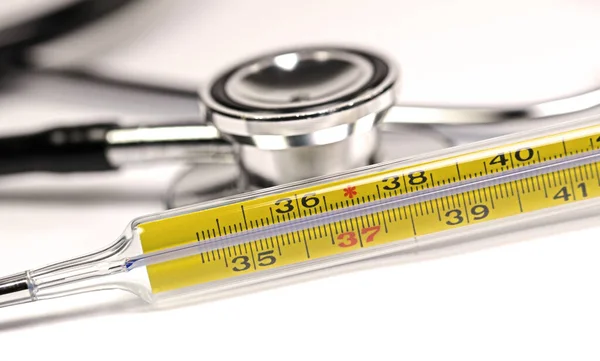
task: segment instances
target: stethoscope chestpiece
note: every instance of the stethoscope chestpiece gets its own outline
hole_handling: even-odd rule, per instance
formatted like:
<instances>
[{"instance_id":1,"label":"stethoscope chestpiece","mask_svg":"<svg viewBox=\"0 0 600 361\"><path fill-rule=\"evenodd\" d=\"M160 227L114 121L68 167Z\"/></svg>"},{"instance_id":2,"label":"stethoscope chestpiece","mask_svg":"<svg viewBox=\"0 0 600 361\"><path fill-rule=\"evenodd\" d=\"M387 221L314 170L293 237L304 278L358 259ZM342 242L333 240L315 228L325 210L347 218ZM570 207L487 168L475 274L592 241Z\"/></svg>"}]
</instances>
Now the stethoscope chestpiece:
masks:
<instances>
[{"instance_id":1,"label":"stethoscope chestpiece","mask_svg":"<svg viewBox=\"0 0 600 361\"><path fill-rule=\"evenodd\" d=\"M377 125L385 113L395 102L395 86L397 79L397 71L391 62L374 53L360 50L332 47L311 47L268 55L253 59L223 73L212 81L200 94L206 108L208 119L218 128L222 135L239 145L239 154L241 163L249 175L266 184L279 184L318 175L328 174L368 164L377 147Z\"/></svg>"}]
</instances>

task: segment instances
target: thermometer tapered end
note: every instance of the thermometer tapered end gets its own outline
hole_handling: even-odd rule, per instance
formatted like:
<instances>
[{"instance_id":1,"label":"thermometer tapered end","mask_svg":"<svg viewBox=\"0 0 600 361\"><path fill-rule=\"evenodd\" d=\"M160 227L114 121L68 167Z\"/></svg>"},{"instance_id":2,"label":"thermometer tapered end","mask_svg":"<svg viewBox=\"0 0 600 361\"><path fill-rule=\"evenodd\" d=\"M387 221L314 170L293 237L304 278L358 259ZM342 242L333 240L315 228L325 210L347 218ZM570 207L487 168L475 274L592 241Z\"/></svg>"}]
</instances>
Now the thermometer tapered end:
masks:
<instances>
[{"instance_id":1,"label":"thermometer tapered end","mask_svg":"<svg viewBox=\"0 0 600 361\"><path fill-rule=\"evenodd\" d=\"M9 306L34 301L35 299L32 289L32 284L27 272L24 272L1 278L0 279L0 307Z\"/></svg>"}]
</instances>

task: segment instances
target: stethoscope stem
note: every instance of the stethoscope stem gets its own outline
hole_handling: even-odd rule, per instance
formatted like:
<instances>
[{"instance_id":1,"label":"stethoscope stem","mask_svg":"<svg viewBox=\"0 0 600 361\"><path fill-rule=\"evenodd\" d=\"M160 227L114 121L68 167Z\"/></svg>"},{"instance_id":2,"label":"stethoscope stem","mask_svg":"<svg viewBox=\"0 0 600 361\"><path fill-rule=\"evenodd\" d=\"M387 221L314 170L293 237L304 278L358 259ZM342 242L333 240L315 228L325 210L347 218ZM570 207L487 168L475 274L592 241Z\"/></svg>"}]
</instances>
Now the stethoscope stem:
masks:
<instances>
[{"instance_id":1,"label":"stethoscope stem","mask_svg":"<svg viewBox=\"0 0 600 361\"><path fill-rule=\"evenodd\" d=\"M231 143L224 139L216 127L210 124L188 123L190 124L168 124L152 126L144 126L132 128L118 128L109 130L106 134L106 141L107 145L106 154L109 163L116 167L167 161L171 162L176 161L195 164L210 163L234 163L234 148Z\"/></svg>"},{"instance_id":2,"label":"stethoscope stem","mask_svg":"<svg viewBox=\"0 0 600 361\"><path fill-rule=\"evenodd\" d=\"M53 172L57 173L103 171L108 171L134 164L165 161L175 161L201 163L231 162L233 158L233 147L220 134L214 126L199 124L171 124L121 128L114 122L100 122L93 124L59 127L33 133L0 138L0 175L4 175L28 172Z\"/></svg>"}]
</instances>

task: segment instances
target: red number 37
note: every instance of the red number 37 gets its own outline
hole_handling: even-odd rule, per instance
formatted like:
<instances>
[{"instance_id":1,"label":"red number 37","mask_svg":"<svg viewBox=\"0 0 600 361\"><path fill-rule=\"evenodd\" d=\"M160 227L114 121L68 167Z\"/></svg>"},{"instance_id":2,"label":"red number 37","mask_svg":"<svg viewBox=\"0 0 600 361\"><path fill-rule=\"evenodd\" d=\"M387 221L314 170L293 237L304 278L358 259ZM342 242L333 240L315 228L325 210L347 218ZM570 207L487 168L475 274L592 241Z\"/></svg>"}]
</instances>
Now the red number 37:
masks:
<instances>
[{"instance_id":1,"label":"red number 37","mask_svg":"<svg viewBox=\"0 0 600 361\"><path fill-rule=\"evenodd\" d=\"M351 247L355 245L359 242L356 232L345 232L337 236L337 239L341 241L337 244L341 247ZM376 226L368 227L360 230L361 235L367 235L365 242L369 243L370 242L374 241L375 236L380 230L380 226L378 225Z\"/></svg>"}]
</instances>

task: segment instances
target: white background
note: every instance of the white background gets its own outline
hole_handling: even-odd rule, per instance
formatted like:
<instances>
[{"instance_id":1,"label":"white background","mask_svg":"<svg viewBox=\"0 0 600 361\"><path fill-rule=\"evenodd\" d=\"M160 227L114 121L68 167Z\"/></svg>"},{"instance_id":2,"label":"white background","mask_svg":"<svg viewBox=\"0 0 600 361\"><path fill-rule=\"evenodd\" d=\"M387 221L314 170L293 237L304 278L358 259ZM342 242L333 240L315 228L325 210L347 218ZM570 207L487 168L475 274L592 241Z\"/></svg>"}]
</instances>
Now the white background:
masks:
<instances>
[{"instance_id":1,"label":"white background","mask_svg":"<svg viewBox=\"0 0 600 361\"><path fill-rule=\"evenodd\" d=\"M480 249L423 259L389 260L380 266L342 272L253 292L169 309L151 310L126 293L103 292L0 309L0 359L55 359L164 358L177 359L408 359L412 360L599 359L598 335L600 295L596 281L600 272L598 218L497 236ZM595 1L343 1L159 1L151 15L121 18L60 42L35 49L38 63L47 66L79 65L103 74L194 89L215 71L241 59L276 47L315 43L358 44L381 50L401 63L403 76L401 100L412 103L482 104L503 105L552 98L588 89L598 83L600 53L597 48L600 8ZM90 251L113 240L131 218L162 209L161 198L175 167L156 167L148 170L138 169L111 175L9 177L0 181L0 274L7 274ZM56 119L66 122L103 115L158 116L165 114L194 115L195 105L183 102L148 102L122 93L72 89L72 84L31 76L0 91L0 128L8 132L31 129ZM12 0L1 11L11 11Z\"/></svg>"}]
</instances>

